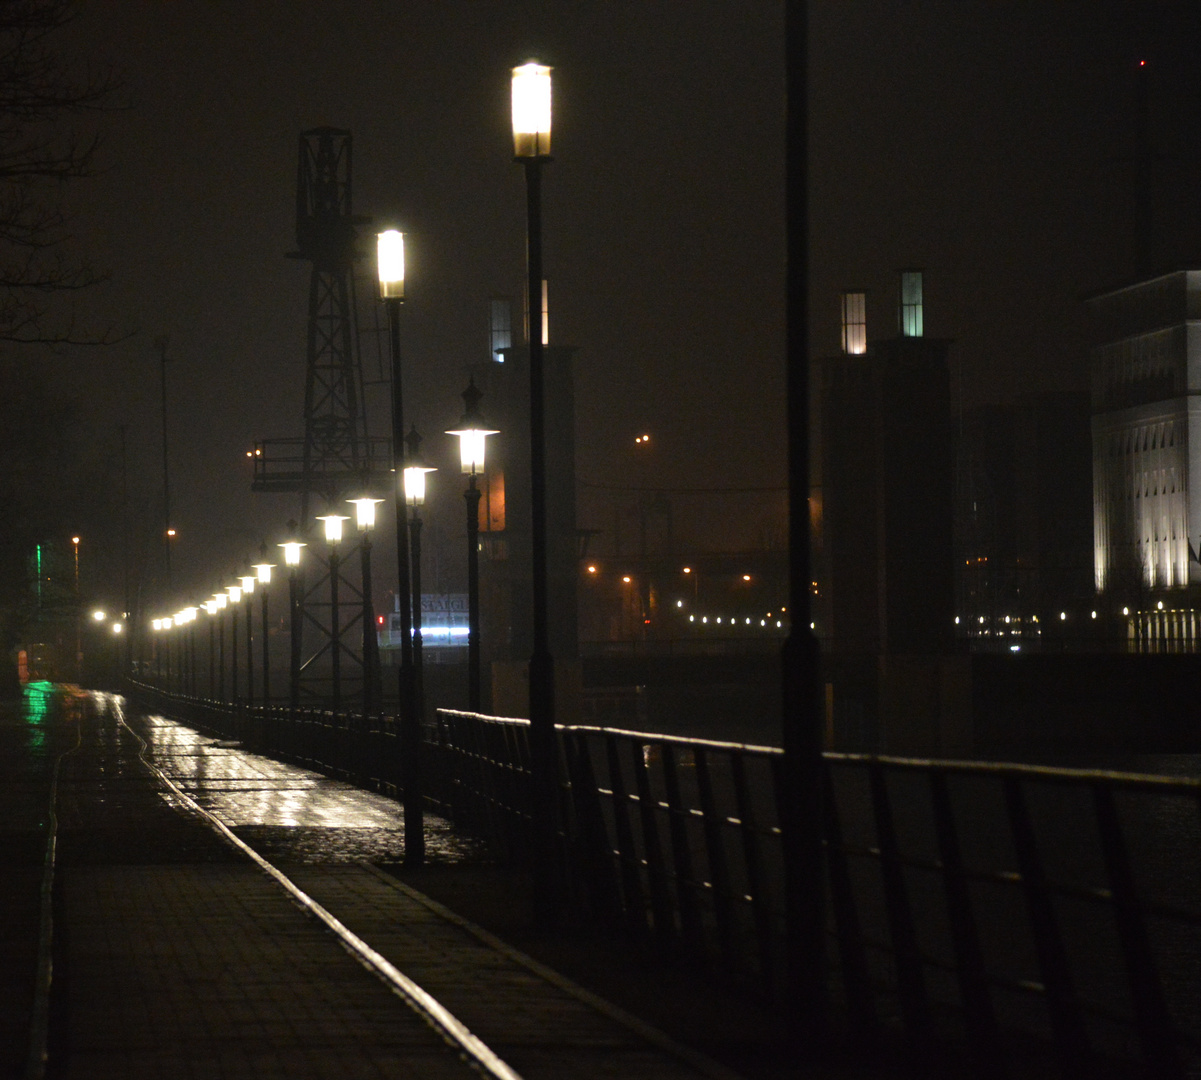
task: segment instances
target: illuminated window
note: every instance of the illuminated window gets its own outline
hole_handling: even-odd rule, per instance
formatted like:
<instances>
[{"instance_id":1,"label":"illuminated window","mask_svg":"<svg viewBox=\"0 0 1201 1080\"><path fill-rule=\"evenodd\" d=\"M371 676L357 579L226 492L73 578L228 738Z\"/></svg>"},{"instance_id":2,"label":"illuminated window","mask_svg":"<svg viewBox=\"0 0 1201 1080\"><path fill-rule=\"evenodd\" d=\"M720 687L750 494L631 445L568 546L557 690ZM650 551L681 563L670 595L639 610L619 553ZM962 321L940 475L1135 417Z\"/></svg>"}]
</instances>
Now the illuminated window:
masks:
<instances>
[{"instance_id":1,"label":"illuminated window","mask_svg":"<svg viewBox=\"0 0 1201 1080\"><path fill-rule=\"evenodd\" d=\"M512 344L511 300L507 298L492 298L491 303L490 326L490 347L493 360L497 362L503 362L504 358L502 350L510 348Z\"/></svg>"},{"instance_id":2,"label":"illuminated window","mask_svg":"<svg viewBox=\"0 0 1201 1080\"><path fill-rule=\"evenodd\" d=\"M900 332L903 337L923 337L923 317L922 274L920 270L901 271Z\"/></svg>"},{"instance_id":3,"label":"illuminated window","mask_svg":"<svg viewBox=\"0 0 1201 1080\"><path fill-rule=\"evenodd\" d=\"M859 355L866 352L865 292L845 292L841 294L842 349L845 354Z\"/></svg>"}]
</instances>

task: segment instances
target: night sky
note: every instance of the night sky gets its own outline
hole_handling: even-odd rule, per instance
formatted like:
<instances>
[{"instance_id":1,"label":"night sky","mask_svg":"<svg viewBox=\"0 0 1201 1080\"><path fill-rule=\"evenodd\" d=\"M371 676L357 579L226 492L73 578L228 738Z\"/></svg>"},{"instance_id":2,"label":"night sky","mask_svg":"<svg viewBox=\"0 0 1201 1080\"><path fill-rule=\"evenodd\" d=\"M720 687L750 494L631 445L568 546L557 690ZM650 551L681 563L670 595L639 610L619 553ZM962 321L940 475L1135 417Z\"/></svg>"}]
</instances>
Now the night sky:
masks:
<instances>
[{"instance_id":1,"label":"night sky","mask_svg":"<svg viewBox=\"0 0 1201 1080\"><path fill-rule=\"evenodd\" d=\"M783 503L784 451L784 4L754 0L557 3L507 0L414 0L408 4L299 2L282 5L131 1L88 5L68 36L72 48L124 74L126 109L101 118L103 174L70 190L76 248L111 280L79 301L78 318L132 335L118 346L38 356L38 365L84 396L99 454L115 454L120 423L128 424L136 557L153 577L163 478L156 336L169 335L169 442L177 584L207 595L297 511L294 497L252 495L246 451L255 439L301 435L308 266L283 257L293 247L297 134L326 123L354 132L356 211L409 234L408 300L402 317L406 404L446 482L428 517L458 544L462 506L446 428L458 418L467 365L485 356L488 297L521 294L524 269L524 187L509 139L508 68L533 56L555 67L554 161L544 175L544 208L552 342L575 345L581 525L607 529L611 487L668 486L687 521L723 523L716 535L681 538L707 547L753 542ZM1133 275L1132 194L1136 62L1150 64L1158 265L1201 264L1201 79L1194 73L1198 22L1185 5L829 1L811 4L812 348L819 356L837 349L837 291L867 287L870 336L895 333L894 271L905 265L925 268L926 333L954 338L952 380L957 405L1009 400L1020 391L1087 387L1080 298ZM769 488L745 496L688 494L694 488ZM92 526L110 547L121 532L111 521ZM634 436L651 432L652 451L637 453ZM384 408L374 411L373 432L386 432Z\"/></svg>"}]
</instances>

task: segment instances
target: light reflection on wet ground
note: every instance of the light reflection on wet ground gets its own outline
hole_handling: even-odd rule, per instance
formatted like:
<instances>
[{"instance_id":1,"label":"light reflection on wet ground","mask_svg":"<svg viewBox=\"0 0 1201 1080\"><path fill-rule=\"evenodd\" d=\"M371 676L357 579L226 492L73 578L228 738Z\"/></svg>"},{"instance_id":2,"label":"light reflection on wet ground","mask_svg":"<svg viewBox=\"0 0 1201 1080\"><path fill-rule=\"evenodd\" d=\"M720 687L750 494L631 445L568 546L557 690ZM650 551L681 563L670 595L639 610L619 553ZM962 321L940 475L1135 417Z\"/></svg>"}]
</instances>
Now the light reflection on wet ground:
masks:
<instances>
[{"instance_id":1,"label":"light reflection on wet ground","mask_svg":"<svg viewBox=\"0 0 1201 1080\"><path fill-rule=\"evenodd\" d=\"M127 720L147 743L147 758L200 804L270 861L318 863L369 861L378 863L399 862L404 856L403 806L390 798L215 740L162 716L127 716ZM483 847L478 841L456 835L446 820L426 814L426 854L429 861L447 864L484 859ZM168 791L163 798L175 801Z\"/></svg>"}]
</instances>

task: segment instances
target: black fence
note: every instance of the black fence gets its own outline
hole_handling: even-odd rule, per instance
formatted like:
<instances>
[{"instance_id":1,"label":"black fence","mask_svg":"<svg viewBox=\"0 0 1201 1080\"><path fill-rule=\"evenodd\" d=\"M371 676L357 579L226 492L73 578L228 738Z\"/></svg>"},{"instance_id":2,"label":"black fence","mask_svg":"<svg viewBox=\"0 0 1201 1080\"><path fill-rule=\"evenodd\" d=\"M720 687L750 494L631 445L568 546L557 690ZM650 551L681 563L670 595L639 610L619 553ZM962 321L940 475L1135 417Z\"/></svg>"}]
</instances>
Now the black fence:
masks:
<instances>
[{"instance_id":1,"label":"black fence","mask_svg":"<svg viewBox=\"0 0 1201 1080\"><path fill-rule=\"evenodd\" d=\"M830 981L839 1014L856 1034L901 1037L920 1075L930 1074L952 1052L969 1073L986 1077L1143 1075L1157 1077L1201 1077L1201 781L1082 770L826 754L825 815ZM784 878L778 808L783 798L781 750L588 726L560 726L560 843L575 910L733 979L764 1000L779 1002L786 991ZM423 793L429 807L514 859L531 851L527 723L441 709L422 749ZM399 797L394 719L312 710L238 710L144 692L148 705L305 765Z\"/></svg>"}]
</instances>

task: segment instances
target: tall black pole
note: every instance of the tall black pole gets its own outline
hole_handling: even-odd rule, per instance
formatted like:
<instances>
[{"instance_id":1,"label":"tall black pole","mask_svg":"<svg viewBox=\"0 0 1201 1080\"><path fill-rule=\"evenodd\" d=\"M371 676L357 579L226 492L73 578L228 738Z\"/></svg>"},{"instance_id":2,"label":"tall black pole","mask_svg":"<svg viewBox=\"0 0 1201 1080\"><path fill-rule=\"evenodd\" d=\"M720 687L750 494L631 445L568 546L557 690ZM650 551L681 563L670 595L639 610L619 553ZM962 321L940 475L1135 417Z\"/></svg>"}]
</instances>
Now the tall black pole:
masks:
<instances>
[{"instance_id":1,"label":"tall black pole","mask_svg":"<svg viewBox=\"0 0 1201 1080\"><path fill-rule=\"evenodd\" d=\"M409 522L412 569L412 594L414 689L414 705L416 714L423 722L424 718L423 649L421 593L422 588L421 571L421 544L422 522L419 509L414 505Z\"/></svg>"},{"instance_id":2,"label":"tall black pole","mask_svg":"<svg viewBox=\"0 0 1201 1080\"><path fill-rule=\"evenodd\" d=\"M154 342L160 354L163 479L164 529L163 534L166 588L170 589L172 572L171 563L171 512L169 478L167 401L167 383L166 379L168 338L162 335Z\"/></svg>"},{"instance_id":3,"label":"tall black pole","mask_svg":"<svg viewBox=\"0 0 1201 1080\"><path fill-rule=\"evenodd\" d=\"M399 677L400 779L404 794L405 866L420 866L424 863L425 844L420 772L421 723L416 711L411 602L409 535L403 481L405 446L399 325L400 297L388 297L384 301L388 315L392 388L392 440L395 481L398 574L397 583L401 635Z\"/></svg>"},{"instance_id":4,"label":"tall black pole","mask_svg":"<svg viewBox=\"0 0 1201 1080\"><path fill-rule=\"evenodd\" d=\"M254 702L254 678L252 630L253 626L253 603L250 593L244 591L244 598L247 605L246 612L246 650L247 672L247 691L246 695L248 707L252 709Z\"/></svg>"},{"instance_id":5,"label":"tall black pole","mask_svg":"<svg viewBox=\"0 0 1201 1080\"><path fill-rule=\"evenodd\" d=\"M291 708L296 709L299 705L301 654L302 616L300 601L300 593L299 568L294 566L290 570L289 583L290 623L290 678L289 697Z\"/></svg>"},{"instance_id":6,"label":"tall black pole","mask_svg":"<svg viewBox=\"0 0 1201 1080\"><path fill-rule=\"evenodd\" d=\"M478 712L482 710L480 632L478 538L478 518L481 493L478 488L475 475L470 475L468 488L464 494L467 512L468 578L468 675L469 707L471 711Z\"/></svg>"},{"instance_id":7,"label":"tall black pole","mask_svg":"<svg viewBox=\"0 0 1201 1080\"><path fill-rule=\"evenodd\" d=\"M823 773L821 712L819 708L819 648L811 628L811 568L809 502L809 338L808 47L808 21L806 0L789 0L786 10L787 83L787 225L789 248L787 275L787 411L789 456L790 578L791 621L782 656L784 780L780 814L784 854L790 997L793 1006L790 1026L801 1047L816 1048L824 1038L826 1023L826 969L822 795Z\"/></svg>"},{"instance_id":8,"label":"tall black pole","mask_svg":"<svg viewBox=\"0 0 1201 1080\"><path fill-rule=\"evenodd\" d=\"M262 645L262 690L264 713L270 704L269 659L269 644L268 639L269 631L267 582L264 582L261 592L261 623Z\"/></svg>"},{"instance_id":9,"label":"tall black pole","mask_svg":"<svg viewBox=\"0 0 1201 1080\"><path fill-rule=\"evenodd\" d=\"M340 570L340 562L336 544L330 544L329 566L331 609L331 651L332 673L332 708L337 712L341 703L341 651L340 628L339 593L338 585Z\"/></svg>"},{"instance_id":10,"label":"tall black pole","mask_svg":"<svg viewBox=\"0 0 1201 1080\"><path fill-rule=\"evenodd\" d=\"M209 632L209 673L208 694L210 701L215 697L216 687L215 652L216 620L210 613Z\"/></svg>"},{"instance_id":11,"label":"tall black pole","mask_svg":"<svg viewBox=\"0 0 1201 1080\"><path fill-rule=\"evenodd\" d=\"M221 609L218 609L217 619L218 623L218 700L225 702L225 644L224 619Z\"/></svg>"},{"instance_id":12,"label":"tall black pole","mask_svg":"<svg viewBox=\"0 0 1201 1080\"><path fill-rule=\"evenodd\" d=\"M540 922L552 922L558 917L559 895L557 784L557 761L554 724L554 670L549 638L544 380L541 300L542 292L541 177L542 157L518 158L525 167L527 202L527 320L529 341L533 602L533 651L529 665L529 700L531 775L536 850L534 857L538 879L535 883L536 916Z\"/></svg>"},{"instance_id":13,"label":"tall black pole","mask_svg":"<svg viewBox=\"0 0 1201 1080\"><path fill-rule=\"evenodd\" d=\"M363 708L365 714L378 711L380 693L379 678L378 637L375 625L371 555L372 551L371 530L364 529L361 543L362 619Z\"/></svg>"},{"instance_id":14,"label":"tall black pole","mask_svg":"<svg viewBox=\"0 0 1201 1080\"><path fill-rule=\"evenodd\" d=\"M229 604L231 612L231 701L236 706L238 699L239 682L238 649L238 629L237 606L233 603L231 598Z\"/></svg>"},{"instance_id":15,"label":"tall black pole","mask_svg":"<svg viewBox=\"0 0 1201 1080\"><path fill-rule=\"evenodd\" d=\"M122 646L123 656L121 673L128 677L133 674L134 627L136 623L131 594L129 509L127 443L127 424L120 424L121 459L122 551L122 569L125 634Z\"/></svg>"}]
</instances>

